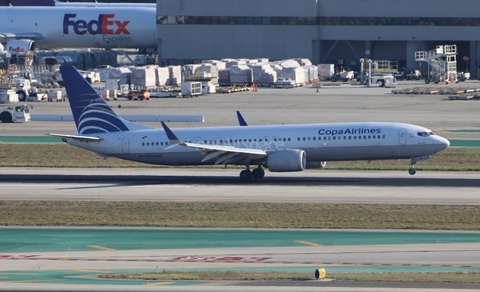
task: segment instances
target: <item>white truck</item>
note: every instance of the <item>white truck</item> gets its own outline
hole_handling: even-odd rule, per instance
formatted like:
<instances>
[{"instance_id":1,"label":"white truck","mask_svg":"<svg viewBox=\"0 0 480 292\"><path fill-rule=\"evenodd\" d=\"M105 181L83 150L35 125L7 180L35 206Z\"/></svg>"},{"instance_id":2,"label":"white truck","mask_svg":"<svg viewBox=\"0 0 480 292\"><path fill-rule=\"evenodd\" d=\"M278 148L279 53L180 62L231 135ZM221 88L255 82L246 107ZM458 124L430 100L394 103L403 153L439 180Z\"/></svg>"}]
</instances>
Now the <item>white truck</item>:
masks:
<instances>
[{"instance_id":1,"label":"white truck","mask_svg":"<svg viewBox=\"0 0 480 292\"><path fill-rule=\"evenodd\" d=\"M395 88L396 86L396 81L395 77L391 74L387 73L373 73L371 77L369 86L373 86L391 88Z\"/></svg>"},{"instance_id":2,"label":"white truck","mask_svg":"<svg viewBox=\"0 0 480 292\"><path fill-rule=\"evenodd\" d=\"M43 97L39 95L37 88L31 85L31 80L29 79L21 78L17 78L13 80L13 85L18 96L18 100L21 102L28 101L37 101L43 99Z\"/></svg>"},{"instance_id":3,"label":"white truck","mask_svg":"<svg viewBox=\"0 0 480 292\"><path fill-rule=\"evenodd\" d=\"M79 71L86 80L91 84L98 82L100 82L100 73L95 71ZM55 72L54 78L57 83L61 86L64 86L63 78L59 69L58 68Z\"/></svg>"},{"instance_id":4,"label":"white truck","mask_svg":"<svg viewBox=\"0 0 480 292\"><path fill-rule=\"evenodd\" d=\"M17 105L12 107L11 107L1 110L0 111L0 121L3 123L8 123L17 122L17 123L30 121L30 116L29 112L28 105Z\"/></svg>"}]
</instances>

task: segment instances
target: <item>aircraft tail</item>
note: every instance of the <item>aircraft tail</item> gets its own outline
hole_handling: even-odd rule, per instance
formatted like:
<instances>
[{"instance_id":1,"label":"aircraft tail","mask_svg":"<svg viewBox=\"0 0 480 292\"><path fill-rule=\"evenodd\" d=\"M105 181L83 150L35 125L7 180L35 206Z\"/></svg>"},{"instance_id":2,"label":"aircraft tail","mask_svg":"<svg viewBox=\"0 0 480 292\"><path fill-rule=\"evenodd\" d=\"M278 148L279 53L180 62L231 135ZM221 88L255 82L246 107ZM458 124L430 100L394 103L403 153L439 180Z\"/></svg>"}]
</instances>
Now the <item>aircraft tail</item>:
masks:
<instances>
[{"instance_id":1,"label":"aircraft tail","mask_svg":"<svg viewBox=\"0 0 480 292\"><path fill-rule=\"evenodd\" d=\"M129 122L119 117L105 101L87 81L77 70L74 66L61 66L60 69L67 93L70 105L76 125L78 134L83 135L129 131L135 129L151 128L142 125Z\"/></svg>"}]
</instances>

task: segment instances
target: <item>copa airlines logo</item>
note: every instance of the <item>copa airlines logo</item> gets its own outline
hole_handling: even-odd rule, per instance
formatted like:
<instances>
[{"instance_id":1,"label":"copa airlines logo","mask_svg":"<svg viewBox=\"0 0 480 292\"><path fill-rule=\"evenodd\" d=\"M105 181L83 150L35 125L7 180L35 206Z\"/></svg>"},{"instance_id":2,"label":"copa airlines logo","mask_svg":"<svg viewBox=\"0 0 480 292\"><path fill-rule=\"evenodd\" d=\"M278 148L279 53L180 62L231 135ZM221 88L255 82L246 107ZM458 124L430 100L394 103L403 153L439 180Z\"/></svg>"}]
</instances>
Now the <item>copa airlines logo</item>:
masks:
<instances>
[{"instance_id":1,"label":"copa airlines logo","mask_svg":"<svg viewBox=\"0 0 480 292\"><path fill-rule=\"evenodd\" d=\"M69 28L73 26L73 31L75 34L82 35L88 33L92 35L118 35L122 34L129 35L130 33L127 28L127 25L131 22L128 20L124 21L114 20L115 14L99 14L98 19L87 22L87 21L81 19L77 20L75 19L77 14L65 14L63 22L63 34L69 34Z\"/></svg>"},{"instance_id":2,"label":"copa airlines logo","mask_svg":"<svg viewBox=\"0 0 480 292\"><path fill-rule=\"evenodd\" d=\"M79 134L92 134L125 131L129 130L112 109L101 98L96 100L92 100L83 110L79 118L78 129Z\"/></svg>"},{"instance_id":3,"label":"copa airlines logo","mask_svg":"<svg viewBox=\"0 0 480 292\"><path fill-rule=\"evenodd\" d=\"M346 128L348 129L321 129L318 131L319 135L334 136L338 135L359 134L379 134L381 133L381 129L377 128L378 129L370 128L354 128L350 129Z\"/></svg>"}]
</instances>

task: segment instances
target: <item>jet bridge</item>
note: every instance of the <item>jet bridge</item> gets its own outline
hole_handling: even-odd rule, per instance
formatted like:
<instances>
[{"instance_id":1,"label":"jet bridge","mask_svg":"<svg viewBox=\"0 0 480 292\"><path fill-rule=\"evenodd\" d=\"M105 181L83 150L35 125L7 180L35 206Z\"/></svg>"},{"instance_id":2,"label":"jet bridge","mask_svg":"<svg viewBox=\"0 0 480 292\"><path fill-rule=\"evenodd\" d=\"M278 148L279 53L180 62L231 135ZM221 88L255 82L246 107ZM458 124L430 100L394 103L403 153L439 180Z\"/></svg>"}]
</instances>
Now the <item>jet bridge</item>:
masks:
<instances>
[{"instance_id":1,"label":"jet bridge","mask_svg":"<svg viewBox=\"0 0 480 292\"><path fill-rule=\"evenodd\" d=\"M450 82L458 82L457 75L457 65L456 58L457 52L456 45L437 45L435 50L427 51L415 51L415 60L420 61L427 62L428 66L428 76L425 80L426 85L432 82L437 84L440 82L446 82L447 85Z\"/></svg>"}]
</instances>

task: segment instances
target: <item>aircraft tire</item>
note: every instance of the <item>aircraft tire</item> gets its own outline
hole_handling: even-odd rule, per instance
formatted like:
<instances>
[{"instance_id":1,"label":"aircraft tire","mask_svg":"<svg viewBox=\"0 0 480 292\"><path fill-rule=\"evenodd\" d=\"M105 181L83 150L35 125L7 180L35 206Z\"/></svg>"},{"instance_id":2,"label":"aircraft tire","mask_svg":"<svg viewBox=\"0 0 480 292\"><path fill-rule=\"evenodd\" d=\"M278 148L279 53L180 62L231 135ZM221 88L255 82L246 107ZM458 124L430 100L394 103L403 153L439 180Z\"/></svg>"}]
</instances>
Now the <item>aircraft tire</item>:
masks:
<instances>
[{"instance_id":1,"label":"aircraft tire","mask_svg":"<svg viewBox=\"0 0 480 292\"><path fill-rule=\"evenodd\" d=\"M252 172L248 170L244 170L240 172L240 179L243 181L250 181L252 178Z\"/></svg>"},{"instance_id":2,"label":"aircraft tire","mask_svg":"<svg viewBox=\"0 0 480 292\"><path fill-rule=\"evenodd\" d=\"M255 168L257 169L253 169L252 174L253 178L258 179L262 179L264 177L265 173L265 171L261 168Z\"/></svg>"}]
</instances>

